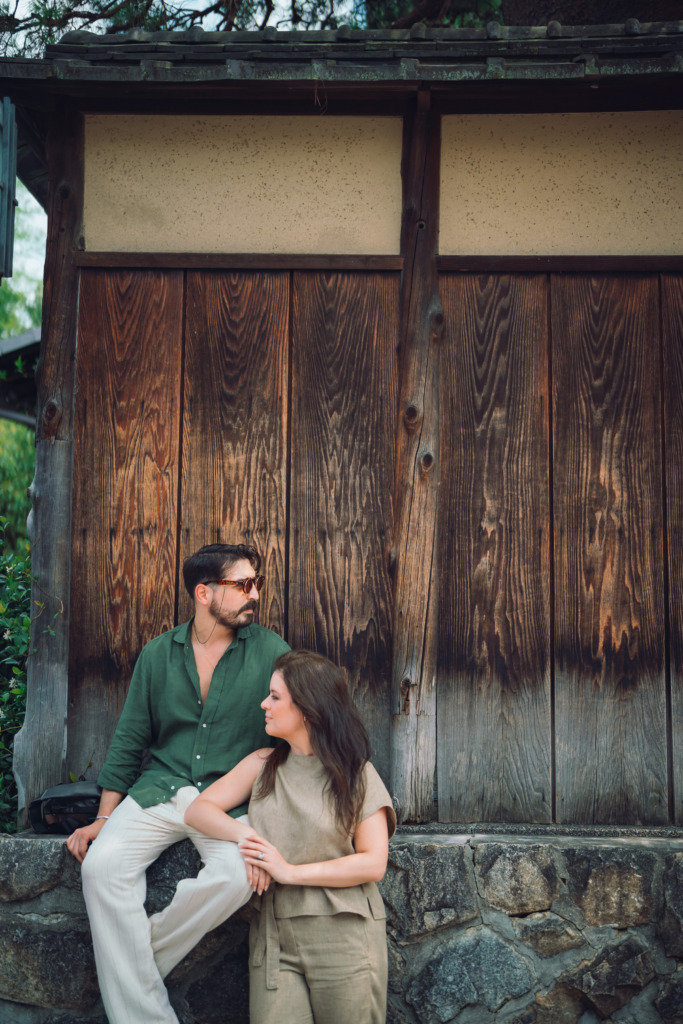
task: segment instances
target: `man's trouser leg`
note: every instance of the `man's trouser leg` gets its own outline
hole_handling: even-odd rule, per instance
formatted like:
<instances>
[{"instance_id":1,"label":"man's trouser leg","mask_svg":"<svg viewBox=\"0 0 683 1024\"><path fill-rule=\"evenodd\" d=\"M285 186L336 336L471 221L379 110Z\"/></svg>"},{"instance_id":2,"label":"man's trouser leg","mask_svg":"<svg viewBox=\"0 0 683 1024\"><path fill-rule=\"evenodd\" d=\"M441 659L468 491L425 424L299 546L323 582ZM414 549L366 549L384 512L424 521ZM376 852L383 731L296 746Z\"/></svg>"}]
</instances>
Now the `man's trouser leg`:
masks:
<instances>
[{"instance_id":1,"label":"man's trouser leg","mask_svg":"<svg viewBox=\"0 0 683 1024\"><path fill-rule=\"evenodd\" d=\"M129 797L118 807L90 848L83 865L83 889L90 920L101 992L110 1024L177 1024L154 954L152 939L153 921L156 940L165 947L161 956L164 974L218 921L211 901L232 906L229 890L235 886L239 894L238 906L245 902L251 894L242 860L234 844L220 842L212 862L213 886L207 886L201 878L183 881L184 895L191 896L194 883L203 893L203 900L193 900L194 930L185 933L181 944L184 950L178 957L178 947L156 919L148 919L143 906L146 893L145 871L164 849L194 832L183 823L184 811L198 791L189 786L167 803L143 810ZM238 853L239 865L228 856L221 859L218 855L222 847ZM173 925L174 914L163 913L166 925ZM224 920L233 911L229 908L219 920Z\"/></svg>"},{"instance_id":2,"label":"man's trouser leg","mask_svg":"<svg viewBox=\"0 0 683 1024\"><path fill-rule=\"evenodd\" d=\"M177 963L196 945L203 935L217 927L248 901L253 892L247 880L246 868L236 843L211 838L185 825L187 835L198 850L203 866L196 879L183 879L178 885L172 901L166 908L150 918L152 946L157 966L162 977L166 977ZM196 794L196 789L182 789L177 799L183 814ZM249 818L245 815L237 820L247 822Z\"/></svg>"},{"instance_id":3,"label":"man's trouser leg","mask_svg":"<svg viewBox=\"0 0 683 1024\"><path fill-rule=\"evenodd\" d=\"M183 838L185 834L182 816L174 805L178 799L144 810L131 797L126 797L113 813L89 849L82 866L83 891L89 916L101 995L110 1024L177 1024L177 1018L171 1007L166 990L155 963L151 945L149 920L144 909L146 890L145 871L164 849Z\"/></svg>"}]
</instances>

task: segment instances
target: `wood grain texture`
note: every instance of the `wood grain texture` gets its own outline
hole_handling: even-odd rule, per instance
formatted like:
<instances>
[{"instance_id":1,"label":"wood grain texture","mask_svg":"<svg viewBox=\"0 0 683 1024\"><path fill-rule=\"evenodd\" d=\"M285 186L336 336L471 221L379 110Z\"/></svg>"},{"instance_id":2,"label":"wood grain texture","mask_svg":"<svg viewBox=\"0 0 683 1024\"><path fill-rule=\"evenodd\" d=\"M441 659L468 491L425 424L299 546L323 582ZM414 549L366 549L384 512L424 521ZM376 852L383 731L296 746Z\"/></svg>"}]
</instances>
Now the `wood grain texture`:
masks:
<instances>
[{"instance_id":1,"label":"wood grain texture","mask_svg":"<svg viewBox=\"0 0 683 1024\"><path fill-rule=\"evenodd\" d=\"M80 295L72 543L72 614L67 765L78 776L91 759L94 764L87 778L95 777L108 749L109 740L121 710L134 664L144 643L173 625L177 540L177 507L180 431L180 384L183 280L180 272L136 271L83 271Z\"/></svg>"},{"instance_id":2,"label":"wood grain texture","mask_svg":"<svg viewBox=\"0 0 683 1024\"><path fill-rule=\"evenodd\" d=\"M50 786L67 779L64 757L68 677L70 605L69 601L71 497L73 450L73 407L79 273L71 257L81 235L83 183L83 133L81 116L57 111L52 114L47 150L50 177L47 250L45 269L41 350L37 379L36 473L30 489L32 508L29 517L29 535L32 545L32 608L42 610L33 627L32 650L27 663L27 702L25 724L14 739L14 771L18 786L19 822L25 824L28 803Z\"/></svg>"},{"instance_id":3,"label":"wood grain texture","mask_svg":"<svg viewBox=\"0 0 683 1024\"><path fill-rule=\"evenodd\" d=\"M289 381L288 325L290 292L289 273L243 273L188 271L181 506L181 560L206 543L251 543L260 551L266 583L261 593L258 622L285 636L286 536L286 492L287 408ZM192 604L179 579L179 620L184 620L192 614Z\"/></svg>"},{"instance_id":4,"label":"wood grain texture","mask_svg":"<svg viewBox=\"0 0 683 1024\"><path fill-rule=\"evenodd\" d=\"M455 275L442 278L441 291L448 332L442 358L442 480L440 500L440 623L438 647L438 779L439 815L442 820L551 821L550 554L547 280L545 276Z\"/></svg>"},{"instance_id":5,"label":"wood grain texture","mask_svg":"<svg viewBox=\"0 0 683 1024\"><path fill-rule=\"evenodd\" d=\"M668 820L664 660L664 604L658 294L657 277L552 276L552 338L554 454L555 666L558 820L571 822L661 824Z\"/></svg>"},{"instance_id":6,"label":"wood grain texture","mask_svg":"<svg viewBox=\"0 0 683 1024\"><path fill-rule=\"evenodd\" d=\"M439 213L440 120L430 107L429 93L419 92L415 110L404 121L403 156L403 213L400 250L406 259L401 287L401 341L394 504L396 511L391 557L394 579L392 690L392 745L391 786L399 821L428 821L435 817L434 784L436 761L436 638L438 626L437 583L438 490L441 475L440 434L439 347L444 329L436 266Z\"/></svg>"},{"instance_id":7,"label":"wood grain texture","mask_svg":"<svg viewBox=\"0 0 683 1024\"><path fill-rule=\"evenodd\" d=\"M398 276L385 274L294 274L293 309L290 538L289 640L292 646L316 649L347 669L351 688L371 738L374 762L386 780L389 766L389 681L391 661L391 591L386 564L386 550L392 527L391 495L394 463L397 386L396 347L398 335Z\"/></svg>"},{"instance_id":8,"label":"wood grain texture","mask_svg":"<svg viewBox=\"0 0 683 1024\"><path fill-rule=\"evenodd\" d=\"M661 281L662 326L663 334L663 395L665 450L664 468L666 485L669 616L670 636L669 640L670 668L673 797L674 822L679 825L683 822L683 401L683 275L663 275Z\"/></svg>"}]
</instances>

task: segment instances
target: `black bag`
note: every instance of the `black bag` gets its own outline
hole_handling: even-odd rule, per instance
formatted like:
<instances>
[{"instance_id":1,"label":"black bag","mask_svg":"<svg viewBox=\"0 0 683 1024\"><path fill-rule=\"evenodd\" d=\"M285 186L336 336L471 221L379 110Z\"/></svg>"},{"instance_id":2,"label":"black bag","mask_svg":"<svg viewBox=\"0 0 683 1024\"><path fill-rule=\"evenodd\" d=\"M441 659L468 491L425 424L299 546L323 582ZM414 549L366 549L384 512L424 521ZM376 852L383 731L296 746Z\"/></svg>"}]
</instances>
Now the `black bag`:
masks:
<instances>
[{"instance_id":1,"label":"black bag","mask_svg":"<svg viewBox=\"0 0 683 1024\"><path fill-rule=\"evenodd\" d=\"M48 834L69 835L78 828L92 823L97 815L99 807L101 788L96 782L77 782L57 785L46 790L41 797L32 801L29 806L29 822L34 831L39 834Z\"/></svg>"}]
</instances>

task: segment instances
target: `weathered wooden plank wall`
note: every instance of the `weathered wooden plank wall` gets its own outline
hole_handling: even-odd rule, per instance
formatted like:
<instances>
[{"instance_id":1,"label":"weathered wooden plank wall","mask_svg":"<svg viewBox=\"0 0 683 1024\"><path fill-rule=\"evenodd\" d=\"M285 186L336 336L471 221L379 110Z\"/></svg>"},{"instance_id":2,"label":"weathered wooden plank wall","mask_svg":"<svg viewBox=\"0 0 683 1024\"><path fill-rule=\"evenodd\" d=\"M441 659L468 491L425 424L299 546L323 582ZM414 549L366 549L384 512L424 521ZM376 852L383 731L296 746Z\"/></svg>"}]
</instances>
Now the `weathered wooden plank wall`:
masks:
<instances>
[{"instance_id":1,"label":"weathered wooden plank wall","mask_svg":"<svg viewBox=\"0 0 683 1024\"><path fill-rule=\"evenodd\" d=\"M427 747L413 753L423 783L436 761L440 819L631 822L682 820L683 758L680 750L683 607L681 576L683 416L679 398L683 377L683 289L680 276L580 275L452 273L440 278L445 324L438 375L440 467L437 549L440 584L428 601L439 609L434 684L436 755L421 722L411 735ZM394 505L400 417L399 276L393 272L82 271L76 411L68 769L79 772L90 758L101 764L141 643L189 612L177 573L183 555L208 540L246 538L265 554L268 581L260 618L297 645L313 646L346 666L385 777L406 736L391 737L396 642L406 651L415 637L400 635L392 589L392 547L401 528ZM428 817L427 798L412 799L407 776L401 803L405 817ZM671 690L666 692L667 615L671 634ZM425 539L406 532L406 550L417 550Z\"/></svg>"},{"instance_id":2,"label":"weathered wooden plank wall","mask_svg":"<svg viewBox=\"0 0 683 1024\"><path fill-rule=\"evenodd\" d=\"M373 739L373 755L379 769L388 774L390 733L389 692L391 657L391 597L386 551L392 528L392 498L397 380L396 351L398 328L398 275L295 273L293 290L292 353L291 490L289 506L289 643L318 650L346 668L350 684Z\"/></svg>"},{"instance_id":3,"label":"weathered wooden plank wall","mask_svg":"<svg viewBox=\"0 0 683 1024\"><path fill-rule=\"evenodd\" d=\"M80 776L90 761L101 764L126 691L135 660L144 643L174 623L177 546L177 503L180 462L183 272L93 270L82 273L80 292L73 498L69 720L67 758L69 770Z\"/></svg>"},{"instance_id":4,"label":"weathered wooden plank wall","mask_svg":"<svg viewBox=\"0 0 683 1024\"><path fill-rule=\"evenodd\" d=\"M683 821L683 276L666 274L661 279L662 330L663 338L663 376L665 506L667 514L665 539L667 556L667 612L670 635L669 652L670 674L670 727L668 739L672 747L672 784L670 798L674 821L680 825Z\"/></svg>"},{"instance_id":5,"label":"weathered wooden plank wall","mask_svg":"<svg viewBox=\"0 0 683 1024\"><path fill-rule=\"evenodd\" d=\"M261 554L266 583L261 593L260 623L284 635L286 631L286 474L289 382L289 328L290 282L288 273L230 273L210 271L187 273L187 296L180 537L180 562L204 543L246 541L255 545ZM193 608L178 574L178 621L187 620Z\"/></svg>"},{"instance_id":6,"label":"weathered wooden plank wall","mask_svg":"<svg viewBox=\"0 0 683 1024\"><path fill-rule=\"evenodd\" d=\"M440 816L448 820L550 821L552 816L550 655L549 456L547 282L545 274L512 276L461 274L442 277L441 288L448 333L440 377L443 391L440 563L440 623L438 653L438 787Z\"/></svg>"},{"instance_id":7,"label":"weathered wooden plank wall","mask_svg":"<svg viewBox=\"0 0 683 1024\"><path fill-rule=\"evenodd\" d=\"M668 820L664 640L664 600L658 280L655 276L568 275L552 277L553 447L555 603L555 679L557 746L557 817L564 821L663 823Z\"/></svg>"}]
</instances>

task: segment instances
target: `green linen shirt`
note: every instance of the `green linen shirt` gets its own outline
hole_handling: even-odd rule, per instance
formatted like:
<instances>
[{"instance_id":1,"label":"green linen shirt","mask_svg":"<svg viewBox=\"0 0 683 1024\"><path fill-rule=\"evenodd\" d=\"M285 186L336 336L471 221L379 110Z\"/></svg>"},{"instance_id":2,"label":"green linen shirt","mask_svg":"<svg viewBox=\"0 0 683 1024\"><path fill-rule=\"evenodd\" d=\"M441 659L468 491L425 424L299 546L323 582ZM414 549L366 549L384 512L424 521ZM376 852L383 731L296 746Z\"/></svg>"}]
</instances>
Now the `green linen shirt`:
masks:
<instances>
[{"instance_id":1,"label":"green linen shirt","mask_svg":"<svg viewBox=\"0 0 683 1024\"><path fill-rule=\"evenodd\" d=\"M135 667L126 701L105 763L97 780L102 787L130 795L143 808L170 800L182 786L195 785L200 792L231 769L253 750L273 744L264 729L265 717L259 703L268 695L274 660L290 648L276 633L254 624L241 628L214 670L206 702L202 705L199 680L191 639L191 620L153 639L143 648ZM246 804L229 812L235 817L246 812ZM148 749L149 761L140 773L141 760Z\"/></svg>"}]
</instances>

